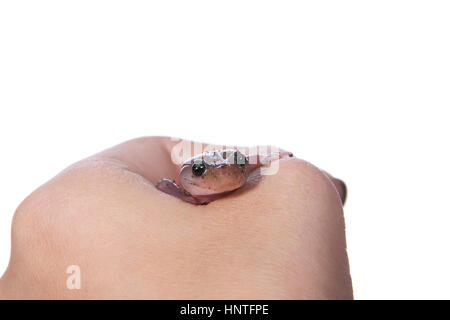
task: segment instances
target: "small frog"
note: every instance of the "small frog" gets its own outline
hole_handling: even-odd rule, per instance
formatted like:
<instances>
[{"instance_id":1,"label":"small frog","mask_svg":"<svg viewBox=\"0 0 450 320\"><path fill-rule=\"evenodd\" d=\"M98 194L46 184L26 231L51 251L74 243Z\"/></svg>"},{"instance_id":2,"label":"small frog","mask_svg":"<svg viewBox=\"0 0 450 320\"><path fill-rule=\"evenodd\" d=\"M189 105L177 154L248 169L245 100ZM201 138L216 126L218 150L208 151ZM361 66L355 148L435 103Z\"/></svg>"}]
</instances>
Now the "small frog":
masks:
<instances>
[{"instance_id":1,"label":"small frog","mask_svg":"<svg viewBox=\"0 0 450 320\"><path fill-rule=\"evenodd\" d=\"M253 155L255 156L246 156L238 150L215 150L203 153L187 160L182 165L179 176L180 186L170 179L162 179L156 184L157 189L190 203L195 204L207 204L243 186L246 182L251 172L257 168L269 164L271 160L278 159L286 156L293 157L292 153L284 151L273 153L267 156Z\"/></svg>"}]
</instances>

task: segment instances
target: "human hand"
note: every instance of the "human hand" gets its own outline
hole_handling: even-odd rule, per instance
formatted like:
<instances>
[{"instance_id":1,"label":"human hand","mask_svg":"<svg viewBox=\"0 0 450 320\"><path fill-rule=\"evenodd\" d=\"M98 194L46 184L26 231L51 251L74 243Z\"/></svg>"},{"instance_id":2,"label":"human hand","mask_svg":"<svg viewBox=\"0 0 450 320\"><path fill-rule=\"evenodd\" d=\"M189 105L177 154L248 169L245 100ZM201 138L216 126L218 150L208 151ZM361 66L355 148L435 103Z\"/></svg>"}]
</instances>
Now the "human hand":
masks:
<instances>
[{"instance_id":1,"label":"human hand","mask_svg":"<svg viewBox=\"0 0 450 320\"><path fill-rule=\"evenodd\" d=\"M156 190L155 185L162 177L177 177L179 166L171 162L171 150L178 142L164 137L149 137L131 140L76 163L39 188L23 201L15 213L12 230L12 251L9 267L0 281L0 298L73 299L343 299L352 298L352 286L349 272L341 198L345 198L345 188L342 183L307 162L294 158L280 160L278 173L264 177L251 187L240 189L205 206L193 205ZM65 270L72 264L80 267L81 289L69 290L66 285L68 275Z\"/></svg>"}]
</instances>

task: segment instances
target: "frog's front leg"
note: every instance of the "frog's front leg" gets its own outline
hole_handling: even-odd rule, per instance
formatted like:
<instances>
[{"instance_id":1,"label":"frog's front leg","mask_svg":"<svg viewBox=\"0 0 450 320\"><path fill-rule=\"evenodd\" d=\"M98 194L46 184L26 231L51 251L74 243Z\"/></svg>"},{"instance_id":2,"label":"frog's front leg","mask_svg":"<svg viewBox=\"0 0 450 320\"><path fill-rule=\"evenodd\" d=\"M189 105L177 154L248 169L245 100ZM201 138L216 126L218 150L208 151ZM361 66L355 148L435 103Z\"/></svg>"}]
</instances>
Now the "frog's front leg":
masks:
<instances>
[{"instance_id":1,"label":"frog's front leg","mask_svg":"<svg viewBox=\"0 0 450 320\"><path fill-rule=\"evenodd\" d=\"M194 204L207 204L207 202L201 200L194 197L188 192L184 189L176 184L175 181L168 179L162 179L157 183L156 188L159 190L163 192L176 197L184 201Z\"/></svg>"}]
</instances>

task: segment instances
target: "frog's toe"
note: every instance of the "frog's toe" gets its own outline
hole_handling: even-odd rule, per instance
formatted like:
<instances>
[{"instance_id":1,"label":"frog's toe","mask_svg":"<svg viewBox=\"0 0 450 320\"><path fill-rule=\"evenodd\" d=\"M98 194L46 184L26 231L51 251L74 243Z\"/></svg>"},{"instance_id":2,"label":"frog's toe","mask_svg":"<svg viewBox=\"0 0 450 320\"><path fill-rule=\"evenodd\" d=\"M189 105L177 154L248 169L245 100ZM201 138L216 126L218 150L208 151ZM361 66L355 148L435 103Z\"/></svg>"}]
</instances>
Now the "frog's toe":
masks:
<instances>
[{"instance_id":1,"label":"frog's toe","mask_svg":"<svg viewBox=\"0 0 450 320\"><path fill-rule=\"evenodd\" d=\"M175 196L179 193L180 193L180 189L178 185L172 180L168 179L162 179L157 183L156 188L159 190L165 193Z\"/></svg>"},{"instance_id":2,"label":"frog's toe","mask_svg":"<svg viewBox=\"0 0 450 320\"><path fill-rule=\"evenodd\" d=\"M194 197L188 192L187 191L176 184L175 181L168 179L162 179L157 183L156 188L159 190L165 193L173 196L186 202L188 202L194 204L207 204L210 202L200 200Z\"/></svg>"}]
</instances>

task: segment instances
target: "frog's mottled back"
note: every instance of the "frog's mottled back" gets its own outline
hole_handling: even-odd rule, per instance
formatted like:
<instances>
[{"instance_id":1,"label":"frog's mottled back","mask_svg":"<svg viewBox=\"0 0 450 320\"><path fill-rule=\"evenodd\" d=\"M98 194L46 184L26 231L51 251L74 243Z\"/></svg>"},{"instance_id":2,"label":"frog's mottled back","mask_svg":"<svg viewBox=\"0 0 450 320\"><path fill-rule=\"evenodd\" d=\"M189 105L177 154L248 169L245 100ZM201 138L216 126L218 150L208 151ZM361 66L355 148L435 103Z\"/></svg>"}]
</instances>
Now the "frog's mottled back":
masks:
<instances>
[{"instance_id":1,"label":"frog's mottled back","mask_svg":"<svg viewBox=\"0 0 450 320\"><path fill-rule=\"evenodd\" d=\"M209 195L232 191L242 186L246 181L250 172L248 158L238 150L217 150L215 151L207 152L190 159L183 164L180 174L180 181L185 190L194 195Z\"/></svg>"}]
</instances>

